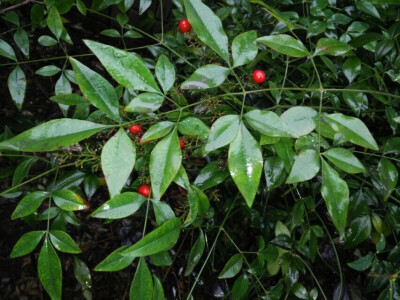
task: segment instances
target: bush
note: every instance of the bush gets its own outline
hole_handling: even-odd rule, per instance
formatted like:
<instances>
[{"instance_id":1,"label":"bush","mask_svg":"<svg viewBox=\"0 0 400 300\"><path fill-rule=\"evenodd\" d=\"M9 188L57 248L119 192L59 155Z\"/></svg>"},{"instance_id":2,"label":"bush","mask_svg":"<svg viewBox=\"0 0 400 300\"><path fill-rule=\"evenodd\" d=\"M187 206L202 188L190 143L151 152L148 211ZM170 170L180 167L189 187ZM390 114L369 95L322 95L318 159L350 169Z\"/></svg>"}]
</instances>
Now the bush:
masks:
<instances>
[{"instance_id":1,"label":"bush","mask_svg":"<svg viewBox=\"0 0 400 300\"><path fill-rule=\"evenodd\" d=\"M400 166L399 107L400 58L399 54L400 8L397 0L373 0L339 1L333 0L293 1L230 0L118 1L47 0L41 1L5 1L0 10L2 28L0 50L3 82L7 77L9 95L2 100L3 132L0 139L3 210L2 256L26 258L8 261L6 273L13 282L1 287L4 299L41 298L42 292L34 284L39 281L50 299L122 299L128 296L132 299L398 299L400 266L399 229L400 220L398 172ZM35 272L25 262L38 266Z\"/></svg>"}]
</instances>

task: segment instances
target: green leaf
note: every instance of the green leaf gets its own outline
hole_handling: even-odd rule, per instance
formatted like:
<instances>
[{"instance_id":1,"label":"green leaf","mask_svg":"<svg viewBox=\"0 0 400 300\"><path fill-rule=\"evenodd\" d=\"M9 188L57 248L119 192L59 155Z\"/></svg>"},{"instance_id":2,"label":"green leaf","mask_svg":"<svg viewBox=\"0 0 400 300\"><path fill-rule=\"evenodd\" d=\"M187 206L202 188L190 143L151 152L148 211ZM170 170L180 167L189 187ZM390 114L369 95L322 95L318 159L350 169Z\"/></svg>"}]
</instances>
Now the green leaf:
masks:
<instances>
[{"instance_id":1,"label":"green leaf","mask_svg":"<svg viewBox=\"0 0 400 300\"><path fill-rule=\"evenodd\" d=\"M161 86L164 92L165 93L166 93L172 88L175 81L175 70L174 66L170 61L166 55L162 54L161 54L158 59L157 61L155 70L157 79Z\"/></svg>"},{"instance_id":2,"label":"green leaf","mask_svg":"<svg viewBox=\"0 0 400 300\"><path fill-rule=\"evenodd\" d=\"M57 103L63 104L66 105L77 105L88 104L88 101L81 96L76 94L59 94L61 95L57 95L50 97L51 100Z\"/></svg>"},{"instance_id":3,"label":"green leaf","mask_svg":"<svg viewBox=\"0 0 400 300\"><path fill-rule=\"evenodd\" d=\"M66 119L59 119L50 121L37 126L22 133L6 141L0 142L0 150L8 150L32 152L43 151L51 151L56 150L60 147L66 147L74 144L86 138L103 129L109 127L106 125L98 124L86 121L64 118Z\"/></svg>"},{"instance_id":4,"label":"green leaf","mask_svg":"<svg viewBox=\"0 0 400 300\"><path fill-rule=\"evenodd\" d=\"M242 123L239 130L239 131L235 138L230 145L228 156L228 164L230 173L236 185L246 201L247 205L251 207L258 189L263 165L262 153L258 143Z\"/></svg>"},{"instance_id":5,"label":"green leaf","mask_svg":"<svg viewBox=\"0 0 400 300\"><path fill-rule=\"evenodd\" d=\"M128 257L140 257L152 255L163 251L171 249L176 243L178 239L180 231L181 224L180 219L176 218L168 220L160 226L151 232L146 235L140 240L133 245L124 250L121 254Z\"/></svg>"},{"instance_id":6,"label":"green leaf","mask_svg":"<svg viewBox=\"0 0 400 300\"><path fill-rule=\"evenodd\" d=\"M181 84L181 89L207 89L216 87L222 84L226 79L230 71L228 68L217 65L210 64L201 67L194 72L188 79Z\"/></svg>"},{"instance_id":7,"label":"green leaf","mask_svg":"<svg viewBox=\"0 0 400 300\"><path fill-rule=\"evenodd\" d=\"M394 190L396 188L398 180L398 172L395 165L389 160L386 158L382 158L379 163L378 167L378 171L380 179L381 187L381 192L383 196L383 200L386 201Z\"/></svg>"},{"instance_id":8,"label":"green leaf","mask_svg":"<svg viewBox=\"0 0 400 300\"><path fill-rule=\"evenodd\" d=\"M307 290L306 289L303 285L298 282L296 282L293 286L292 291L294 295L298 298L303 299L311 299L308 296Z\"/></svg>"},{"instance_id":9,"label":"green leaf","mask_svg":"<svg viewBox=\"0 0 400 300\"><path fill-rule=\"evenodd\" d=\"M207 141L205 145L205 151L210 152L216 149L220 148L229 144L234 140L239 130L240 119L238 115L226 115L216 120L213 124L211 128L211 132Z\"/></svg>"},{"instance_id":10,"label":"green leaf","mask_svg":"<svg viewBox=\"0 0 400 300\"><path fill-rule=\"evenodd\" d=\"M173 122L167 121L164 121L156 123L149 128L142 137L141 142L142 143L153 140L163 137L169 133L175 125Z\"/></svg>"},{"instance_id":11,"label":"green leaf","mask_svg":"<svg viewBox=\"0 0 400 300\"><path fill-rule=\"evenodd\" d=\"M154 78L150 71L140 57L134 54L111 46L88 40L84 40L85 43L96 56L115 80L126 88L136 90L160 93Z\"/></svg>"},{"instance_id":12,"label":"green leaf","mask_svg":"<svg viewBox=\"0 0 400 300\"><path fill-rule=\"evenodd\" d=\"M356 2L356 5L357 9L362 11L376 18L381 19L380 15L378 11L374 5L369 1L365 0L360 1Z\"/></svg>"},{"instance_id":13,"label":"green leaf","mask_svg":"<svg viewBox=\"0 0 400 300\"><path fill-rule=\"evenodd\" d=\"M207 189L218 185L223 182L228 175L229 173L227 170L223 169L222 170L216 161L214 161L209 163L200 171L195 180L194 183L197 186L203 191Z\"/></svg>"},{"instance_id":14,"label":"green leaf","mask_svg":"<svg viewBox=\"0 0 400 300\"><path fill-rule=\"evenodd\" d=\"M110 195L111 198L119 194L124 186L132 171L136 160L136 150L131 140L125 132L123 128L120 128L118 132L111 138L107 142L102 149L101 160L102 169L106 180Z\"/></svg>"},{"instance_id":15,"label":"green leaf","mask_svg":"<svg viewBox=\"0 0 400 300\"><path fill-rule=\"evenodd\" d=\"M140 257L138 265L130 289L130 300L142 299L146 299L151 300L153 291L153 283L151 274L144 259L145 258Z\"/></svg>"},{"instance_id":16,"label":"green leaf","mask_svg":"<svg viewBox=\"0 0 400 300\"><path fill-rule=\"evenodd\" d=\"M220 279L232 278L233 277L237 274L238 274L242 267L243 261L243 257L241 253L236 253L238 254L233 255L226 264L221 272L218 277Z\"/></svg>"},{"instance_id":17,"label":"green leaf","mask_svg":"<svg viewBox=\"0 0 400 300\"><path fill-rule=\"evenodd\" d=\"M189 276L192 272L193 270L200 260L205 248L205 239L203 231L200 229L199 235L198 237L190 252L188 259L187 265L184 274L184 276Z\"/></svg>"},{"instance_id":18,"label":"green leaf","mask_svg":"<svg viewBox=\"0 0 400 300\"><path fill-rule=\"evenodd\" d=\"M345 249L349 249L354 247L358 245L370 237L372 228L371 219L369 215L365 216L362 216L355 219L349 224L349 229L346 233L346 235L344 247Z\"/></svg>"},{"instance_id":19,"label":"green leaf","mask_svg":"<svg viewBox=\"0 0 400 300\"><path fill-rule=\"evenodd\" d=\"M62 293L62 273L61 264L60 260L51 244L47 237L41 249L38 260L38 272L40 281L52 300L56 300L61 299Z\"/></svg>"},{"instance_id":20,"label":"green leaf","mask_svg":"<svg viewBox=\"0 0 400 300\"><path fill-rule=\"evenodd\" d=\"M153 112L160 108L164 102L164 98L161 94L151 93L147 92L149 93L142 93L132 99L132 101L126 106L124 110L128 112L144 113L148 113Z\"/></svg>"},{"instance_id":21,"label":"green leaf","mask_svg":"<svg viewBox=\"0 0 400 300\"><path fill-rule=\"evenodd\" d=\"M48 192L37 191L35 192L29 193L29 194L22 198L22 199L18 204L11 216L11 219L14 220L17 218L19 218L27 216L35 212L43 201L44 199L48 197Z\"/></svg>"},{"instance_id":22,"label":"green leaf","mask_svg":"<svg viewBox=\"0 0 400 300\"><path fill-rule=\"evenodd\" d=\"M378 146L367 127L365 125L361 120L357 118L344 115L341 113L336 113L332 114L324 115L328 120L332 129L341 134L349 141L357 145L368 148L374 150L379 150Z\"/></svg>"},{"instance_id":23,"label":"green leaf","mask_svg":"<svg viewBox=\"0 0 400 300\"><path fill-rule=\"evenodd\" d=\"M20 28L19 28L15 31L14 36L14 40L17 45L23 54L28 57L29 55L29 38L27 33L24 29Z\"/></svg>"},{"instance_id":24,"label":"green leaf","mask_svg":"<svg viewBox=\"0 0 400 300\"><path fill-rule=\"evenodd\" d=\"M270 191L279 186L284 182L285 178L285 168L284 161L280 158L275 156L271 156L266 159L264 163L264 172L266 180L267 189Z\"/></svg>"},{"instance_id":25,"label":"green leaf","mask_svg":"<svg viewBox=\"0 0 400 300\"><path fill-rule=\"evenodd\" d=\"M59 73L62 70L58 67L53 65L49 65L42 67L35 72L35 74L42 76L49 77Z\"/></svg>"},{"instance_id":26,"label":"green leaf","mask_svg":"<svg viewBox=\"0 0 400 300\"><path fill-rule=\"evenodd\" d=\"M2 56L8 58L12 60L17 61L17 59L14 51L12 47L5 41L1 39L0 40L0 56Z\"/></svg>"},{"instance_id":27,"label":"green leaf","mask_svg":"<svg viewBox=\"0 0 400 300\"><path fill-rule=\"evenodd\" d=\"M146 200L146 198L136 193L132 192L128 192L117 195L103 204L92 213L92 216L96 218L117 219L124 218L136 212L140 207Z\"/></svg>"},{"instance_id":28,"label":"green leaf","mask_svg":"<svg viewBox=\"0 0 400 300\"><path fill-rule=\"evenodd\" d=\"M198 136L201 138L203 138L210 134L210 130L207 125L206 125L199 119L195 117L189 117L180 121L178 125L178 130L181 134L191 136Z\"/></svg>"},{"instance_id":29,"label":"green leaf","mask_svg":"<svg viewBox=\"0 0 400 300\"><path fill-rule=\"evenodd\" d=\"M380 59L390 52L394 47L394 41L389 39L385 39L385 40L378 42L375 49L375 59L378 60Z\"/></svg>"},{"instance_id":30,"label":"green leaf","mask_svg":"<svg viewBox=\"0 0 400 300\"><path fill-rule=\"evenodd\" d=\"M159 200L175 177L181 165L182 155L176 130L175 128L174 130L160 141L154 148L151 153L150 158L150 174L152 187L152 191L155 199Z\"/></svg>"},{"instance_id":31,"label":"green leaf","mask_svg":"<svg viewBox=\"0 0 400 300\"><path fill-rule=\"evenodd\" d=\"M172 259L168 251L164 251L150 256L151 265L152 264L156 266L171 266L172 264Z\"/></svg>"},{"instance_id":32,"label":"green leaf","mask_svg":"<svg viewBox=\"0 0 400 300\"><path fill-rule=\"evenodd\" d=\"M181 165L177 174L174 179L174 182L180 186L185 189L189 189L188 188L190 185L189 179L187 174L185 168Z\"/></svg>"},{"instance_id":33,"label":"green leaf","mask_svg":"<svg viewBox=\"0 0 400 300\"><path fill-rule=\"evenodd\" d=\"M74 260L73 268L74 274L78 282L81 284L84 297L88 300L92 299L91 297L91 293L92 281L90 271L86 264L76 256L73 256ZM84 296L89 293L89 297Z\"/></svg>"},{"instance_id":34,"label":"green leaf","mask_svg":"<svg viewBox=\"0 0 400 300\"><path fill-rule=\"evenodd\" d=\"M153 291L152 300L163 300L165 299L164 292L161 281L159 279L157 276L153 275L154 288Z\"/></svg>"},{"instance_id":35,"label":"green leaf","mask_svg":"<svg viewBox=\"0 0 400 300\"><path fill-rule=\"evenodd\" d=\"M325 55L340 56L345 54L354 48L351 47L351 46L339 40L331 38L321 38L317 43L317 47L315 51L315 55Z\"/></svg>"},{"instance_id":36,"label":"green leaf","mask_svg":"<svg viewBox=\"0 0 400 300\"><path fill-rule=\"evenodd\" d=\"M153 207L156 219L156 222L158 226L162 225L165 222L175 217L175 214L171 207L167 203L160 201L152 201L153 205Z\"/></svg>"},{"instance_id":37,"label":"green leaf","mask_svg":"<svg viewBox=\"0 0 400 300\"><path fill-rule=\"evenodd\" d=\"M82 15L86 15L87 11L87 9L83 1L81 0L77 0L76 3L77 8Z\"/></svg>"},{"instance_id":38,"label":"green leaf","mask_svg":"<svg viewBox=\"0 0 400 300\"><path fill-rule=\"evenodd\" d=\"M135 31L131 30L129 30L124 33L124 37L135 39L142 38L143 36L139 33Z\"/></svg>"},{"instance_id":39,"label":"green leaf","mask_svg":"<svg viewBox=\"0 0 400 300\"><path fill-rule=\"evenodd\" d=\"M128 246L124 246L115 250L111 253L93 269L96 271L106 271L104 272L118 271L123 269L129 266L133 261L135 257L131 257L123 256L121 254L124 250L128 248Z\"/></svg>"},{"instance_id":40,"label":"green leaf","mask_svg":"<svg viewBox=\"0 0 400 300\"><path fill-rule=\"evenodd\" d=\"M356 92L348 92L344 91L342 94L343 98L346 103L353 111L357 116L359 116L361 112L362 112L368 109L368 100L367 96L363 93L359 92L355 93Z\"/></svg>"},{"instance_id":41,"label":"green leaf","mask_svg":"<svg viewBox=\"0 0 400 300\"><path fill-rule=\"evenodd\" d=\"M8 88L10 92L13 101L19 110L21 110L23 105L26 91L26 78L24 73L22 69L17 65L11 72L9 75L8 80Z\"/></svg>"},{"instance_id":42,"label":"green leaf","mask_svg":"<svg viewBox=\"0 0 400 300\"><path fill-rule=\"evenodd\" d=\"M73 240L66 232L58 230L51 230L50 233L50 239L54 247L61 252L70 253L76 254L81 252L80 248L77 246Z\"/></svg>"},{"instance_id":43,"label":"green leaf","mask_svg":"<svg viewBox=\"0 0 400 300\"><path fill-rule=\"evenodd\" d=\"M255 109L245 114L244 116L246 120L252 128L267 136L276 137L297 137L293 130L284 124L284 123L278 115L273 112L269 111L263 111Z\"/></svg>"},{"instance_id":44,"label":"green leaf","mask_svg":"<svg viewBox=\"0 0 400 300\"><path fill-rule=\"evenodd\" d=\"M321 194L325 201L326 205L328 209L328 212L340 235L340 237L344 237L344 231L346 226L348 210L349 202L349 190L346 182L340 178L339 174L327 163L322 159L322 175L323 183L321 189Z\"/></svg>"},{"instance_id":45,"label":"green leaf","mask_svg":"<svg viewBox=\"0 0 400 300\"><path fill-rule=\"evenodd\" d=\"M323 153L323 155L326 157L333 163L338 167L344 171L351 174L362 173L366 172L365 168L361 162L356 158L352 152L346 149L342 148L333 148Z\"/></svg>"},{"instance_id":46,"label":"green leaf","mask_svg":"<svg viewBox=\"0 0 400 300\"><path fill-rule=\"evenodd\" d=\"M47 19L47 24L50 30L58 40L59 40L63 31L63 23L60 15L56 7L54 6L52 6L49 11Z\"/></svg>"},{"instance_id":47,"label":"green leaf","mask_svg":"<svg viewBox=\"0 0 400 300\"><path fill-rule=\"evenodd\" d=\"M64 210L69 211L73 211L86 209L87 207L85 203L81 197L77 194L69 190L57 190L52 193L52 196L54 201L58 207Z\"/></svg>"},{"instance_id":48,"label":"green leaf","mask_svg":"<svg viewBox=\"0 0 400 300\"><path fill-rule=\"evenodd\" d=\"M183 0L186 12L187 17L190 23L197 35L199 39L207 45L213 50L221 57L230 65L228 49L228 39L226 34L223 29L221 21L208 6L202 3L201 0Z\"/></svg>"},{"instance_id":49,"label":"green leaf","mask_svg":"<svg viewBox=\"0 0 400 300\"><path fill-rule=\"evenodd\" d=\"M273 146L278 156L278 157L282 159L284 163L285 169L288 173L292 170L291 169L296 157L296 154L293 149L293 142L288 138L281 138L279 142L275 143Z\"/></svg>"},{"instance_id":50,"label":"green leaf","mask_svg":"<svg viewBox=\"0 0 400 300\"><path fill-rule=\"evenodd\" d=\"M327 26L326 22L319 21L315 20L317 21L314 21L308 26L307 31L307 38L318 35L326 30Z\"/></svg>"},{"instance_id":51,"label":"green leaf","mask_svg":"<svg viewBox=\"0 0 400 300\"><path fill-rule=\"evenodd\" d=\"M30 169L38 160L37 158L32 157L24 160L20 163L18 165L15 169L12 180L12 185L13 187L19 185L27 175Z\"/></svg>"},{"instance_id":52,"label":"green leaf","mask_svg":"<svg viewBox=\"0 0 400 300\"><path fill-rule=\"evenodd\" d=\"M358 259L357 260L350 263L347 263L348 266L353 269L360 272L366 270L371 266L373 257L371 254L367 254L367 255Z\"/></svg>"},{"instance_id":53,"label":"green leaf","mask_svg":"<svg viewBox=\"0 0 400 300\"><path fill-rule=\"evenodd\" d=\"M17 242L14 246L10 255L11 258L19 257L30 253L34 250L39 243L43 236L45 232L43 231L30 231L32 232L25 233Z\"/></svg>"},{"instance_id":54,"label":"green leaf","mask_svg":"<svg viewBox=\"0 0 400 300\"><path fill-rule=\"evenodd\" d=\"M343 67L343 72L350 84L351 84L356 77L361 73L361 62L359 58L355 56L349 58L344 62Z\"/></svg>"},{"instance_id":55,"label":"green leaf","mask_svg":"<svg viewBox=\"0 0 400 300\"><path fill-rule=\"evenodd\" d=\"M202 221L206 214L209 208L210 204L207 195L201 190L196 186L193 185L188 188L189 212L187 218L184 223L185 228L186 227L191 224L193 224L193 226L197 226L201 225Z\"/></svg>"},{"instance_id":56,"label":"green leaf","mask_svg":"<svg viewBox=\"0 0 400 300\"><path fill-rule=\"evenodd\" d=\"M281 118L283 122L296 136L300 136L307 135L315 129L316 125L316 119L318 114L317 111L309 107L296 106L290 108L281 115Z\"/></svg>"},{"instance_id":57,"label":"green leaf","mask_svg":"<svg viewBox=\"0 0 400 300\"><path fill-rule=\"evenodd\" d=\"M235 37L232 43L232 50L233 66L236 67L247 64L253 61L256 56L258 52L258 47L256 43L257 36L257 32L254 30L248 31L240 34Z\"/></svg>"},{"instance_id":58,"label":"green leaf","mask_svg":"<svg viewBox=\"0 0 400 300\"><path fill-rule=\"evenodd\" d=\"M244 272L244 274L237 278L234 283L232 289L232 300L238 300L243 299L249 288L249 281L248 277Z\"/></svg>"},{"instance_id":59,"label":"green leaf","mask_svg":"<svg viewBox=\"0 0 400 300\"><path fill-rule=\"evenodd\" d=\"M72 66L79 86L82 92L89 101L93 105L105 113L114 120L120 121L118 105L118 98L114 88L107 80L100 75L84 65L77 60L71 57L70 62Z\"/></svg>"},{"instance_id":60,"label":"green leaf","mask_svg":"<svg viewBox=\"0 0 400 300\"><path fill-rule=\"evenodd\" d=\"M121 36L120 32L115 29L108 29L101 31L100 34L110 37L121 37Z\"/></svg>"},{"instance_id":61,"label":"green leaf","mask_svg":"<svg viewBox=\"0 0 400 300\"><path fill-rule=\"evenodd\" d=\"M294 163L290 173L285 183L296 183L306 181L314 178L319 171L320 167L320 161L318 152L314 150L310 149L306 149L299 154L296 159Z\"/></svg>"},{"instance_id":62,"label":"green leaf","mask_svg":"<svg viewBox=\"0 0 400 300\"><path fill-rule=\"evenodd\" d=\"M139 7L139 15L143 14L150 6L152 2L152 0L140 0Z\"/></svg>"},{"instance_id":63,"label":"green leaf","mask_svg":"<svg viewBox=\"0 0 400 300\"><path fill-rule=\"evenodd\" d=\"M288 35L284 34L279 34L277 35L273 35L260 37L256 41L261 43L280 53L290 56L295 57L307 57L310 53L301 41L294 38Z\"/></svg>"},{"instance_id":64,"label":"green leaf","mask_svg":"<svg viewBox=\"0 0 400 300\"><path fill-rule=\"evenodd\" d=\"M50 36L46 35L45 35L38 37L38 43L43 46L49 47L57 44L57 40L56 40Z\"/></svg>"}]
</instances>

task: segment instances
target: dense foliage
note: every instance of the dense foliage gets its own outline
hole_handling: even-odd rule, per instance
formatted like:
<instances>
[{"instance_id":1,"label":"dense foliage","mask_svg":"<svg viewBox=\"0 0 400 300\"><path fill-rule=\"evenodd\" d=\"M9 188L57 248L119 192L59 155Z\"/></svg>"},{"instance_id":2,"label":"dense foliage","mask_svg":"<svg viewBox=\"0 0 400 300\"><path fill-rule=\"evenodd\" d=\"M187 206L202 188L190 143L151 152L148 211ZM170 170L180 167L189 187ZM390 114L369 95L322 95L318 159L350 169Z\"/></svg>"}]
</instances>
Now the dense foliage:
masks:
<instances>
[{"instance_id":1,"label":"dense foliage","mask_svg":"<svg viewBox=\"0 0 400 300\"><path fill-rule=\"evenodd\" d=\"M400 251L400 189L398 185L400 162L399 110L400 106L400 4L398 0L357 0L353 1L233 0L210 1L192 0L110 0L106 1L58 0L29 1L5 1L1 4L0 65L3 82L0 146L3 243L2 256L14 257L14 280L39 280L44 291L33 294L21 287L1 291L4 298L27 297L33 299L45 293L53 299L124 299L207 299L399 299ZM24 261L33 264L38 271L27 270Z\"/></svg>"}]
</instances>

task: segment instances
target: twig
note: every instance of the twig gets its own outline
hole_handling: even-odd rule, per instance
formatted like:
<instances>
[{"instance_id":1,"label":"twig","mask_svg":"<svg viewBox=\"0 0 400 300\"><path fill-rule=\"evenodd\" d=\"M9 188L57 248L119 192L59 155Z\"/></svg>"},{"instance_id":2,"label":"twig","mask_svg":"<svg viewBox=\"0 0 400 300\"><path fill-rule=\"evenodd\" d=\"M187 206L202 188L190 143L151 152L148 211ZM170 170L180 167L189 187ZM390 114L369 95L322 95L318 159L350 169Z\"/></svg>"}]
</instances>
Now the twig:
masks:
<instances>
[{"instance_id":1,"label":"twig","mask_svg":"<svg viewBox=\"0 0 400 300\"><path fill-rule=\"evenodd\" d=\"M4 14L8 11L13 10L17 8L25 5L31 2L33 0L26 0L24 1L16 4L5 8L0 11L0 15L3 14Z\"/></svg>"}]
</instances>

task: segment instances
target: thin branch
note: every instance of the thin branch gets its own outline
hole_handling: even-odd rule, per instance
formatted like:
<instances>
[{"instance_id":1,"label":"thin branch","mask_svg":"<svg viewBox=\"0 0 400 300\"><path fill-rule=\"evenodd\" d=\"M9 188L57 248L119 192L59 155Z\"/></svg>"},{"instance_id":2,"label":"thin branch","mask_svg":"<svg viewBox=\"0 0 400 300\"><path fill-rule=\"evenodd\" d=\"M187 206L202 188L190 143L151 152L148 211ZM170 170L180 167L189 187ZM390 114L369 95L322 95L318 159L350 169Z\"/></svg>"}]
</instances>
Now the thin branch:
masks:
<instances>
[{"instance_id":1,"label":"thin branch","mask_svg":"<svg viewBox=\"0 0 400 300\"><path fill-rule=\"evenodd\" d=\"M0 15L3 14L5 14L7 12L15 9L30 3L31 2L33 1L31 0L26 0L24 1L16 4L5 8L0 11Z\"/></svg>"}]
</instances>

